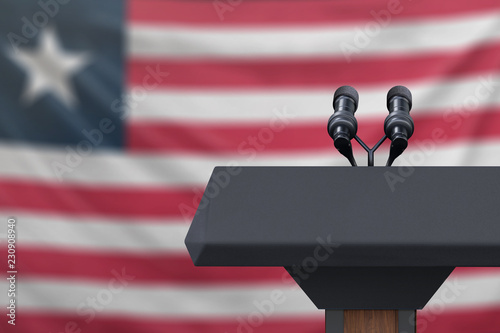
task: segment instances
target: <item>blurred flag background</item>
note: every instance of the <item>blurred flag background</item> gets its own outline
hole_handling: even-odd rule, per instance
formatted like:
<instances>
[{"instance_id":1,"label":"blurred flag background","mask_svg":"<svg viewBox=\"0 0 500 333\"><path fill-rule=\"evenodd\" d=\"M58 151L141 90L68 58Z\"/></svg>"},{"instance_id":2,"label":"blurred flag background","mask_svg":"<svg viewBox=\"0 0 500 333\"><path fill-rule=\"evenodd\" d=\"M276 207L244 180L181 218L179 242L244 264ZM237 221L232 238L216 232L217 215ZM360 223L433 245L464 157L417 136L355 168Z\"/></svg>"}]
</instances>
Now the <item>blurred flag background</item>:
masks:
<instances>
[{"instance_id":1,"label":"blurred flag background","mask_svg":"<svg viewBox=\"0 0 500 333\"><path fill-rule=\"evenodd\" d=\"M395 165L500 165L500 3L496 0L369 0L333 1L224 0L202 1L142 0L2 0L0 7L0 207L5 225L9 215L17 219L18 308L15 327L7 324L5 313L0 323L1 332L223 332L262 333L277 332L308 333L324 331L323 312L316 309L303 292L292 285L283 268L194 268L182 242L213 167L220 165L349 165L336 151L326 131L333 93L338 86L350 84L360 92L358 135L371 146L382 136L386 93L393 85L405 85L412 91L416 131L408 148ZM500 333L500 270L495 268L457 269L418 317L418 333ZM284 303L262 307L275 289L284 291ZM383 165L389 149L387 142L377 154L376 164ZM0 304L7 305L6 279L0 283ZM6 274L5 226L3 233L2 274ZM366 154L356 146L356 157L360 165L366 164Z\"/></svg>"}]
</instances>

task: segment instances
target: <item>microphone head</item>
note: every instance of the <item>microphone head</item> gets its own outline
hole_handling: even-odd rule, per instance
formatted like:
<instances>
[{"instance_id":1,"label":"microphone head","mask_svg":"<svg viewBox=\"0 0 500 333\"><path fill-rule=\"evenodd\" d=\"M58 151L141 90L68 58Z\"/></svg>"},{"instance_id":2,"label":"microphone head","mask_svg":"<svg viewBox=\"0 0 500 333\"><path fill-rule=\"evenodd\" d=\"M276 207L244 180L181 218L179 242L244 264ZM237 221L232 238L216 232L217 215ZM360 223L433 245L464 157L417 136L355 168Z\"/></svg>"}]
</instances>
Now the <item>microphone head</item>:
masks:
<instances>
[{"instance_id":1,"label":"microphone head","mask_svg":"<svg viewBox=\"0 0 500 333\"><path fill-rule=\"evenodd\" d=\"M342 86L337 89L334 94L333 103L334 106L337 99L338 98L342 96L346 96L350 98L354 101L355 105L355 109L357 109L359 100L359 96L357 90L350 86L345 85L347 86Z\"/></svg>"},{"instance_id":2,"label":"microphone head","mask_svg":"<svg viewBox=\"0 0 500 333\"><path fill-rule=\"evenodd\" d=\"M402 97L408 100L410 111L412 107L412 95L409 89L403 86L395 86L389 90L387 96L387 106L389 109L390 105L390 101L395 97Z\"/></svg>"},{"instance_id":3,"label":"microphone head","mask_svg":"<svg viewBox=\"0 0 500 333\"><path fill-rule=\"evenodd\" d=\"M346 140L348 141L355 137L357 130L357 122L354 115L356 111L359 100L359 96L356 90L350 86L341 86L334 92L333 105L334 113L329 119L327 129L329 134L334 140L336 145L344 145Z\"/></svg>"},{"instance_id":4,"label":"microphone head","mask_svg":"<svg viewBox=\"0 0 500 333\"><path fill-rule=\"evenodd\" d=\"M327 130L330 136L334 140L334 145L340 153L346 157L354 167L356 164L352 150L351 140L356 136L357 128L357 122L354 115L357 109L359 98L357 91L352 86L341 86L334 92L333 105L334 112L328 120Z\"/></svg>"}]
</instances>

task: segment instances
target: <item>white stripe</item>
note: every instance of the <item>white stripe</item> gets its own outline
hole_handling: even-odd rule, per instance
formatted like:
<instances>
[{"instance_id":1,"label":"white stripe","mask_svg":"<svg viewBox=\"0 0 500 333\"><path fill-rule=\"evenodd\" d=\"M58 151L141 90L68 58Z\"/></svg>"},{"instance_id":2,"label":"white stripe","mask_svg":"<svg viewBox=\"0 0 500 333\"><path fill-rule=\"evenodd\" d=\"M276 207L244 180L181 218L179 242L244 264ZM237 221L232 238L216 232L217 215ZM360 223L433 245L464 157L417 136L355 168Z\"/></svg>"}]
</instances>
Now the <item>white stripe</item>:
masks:
<instances>
[{"instance_id":1,"label":"white stripe","mask_svg":"<svg viewBox=\"0 0 500 333\"><path fill-rule=\"evenodd\" d=\"M481 274L477 276L461 276L455 277L452 275L440 288L424 308L424 311L439 314L443 309L466 308L470 308L476 306L481 306L500 305L500 274L495 274L487 275Z\"/></svg>"},{"instance_id":2,"label":"white stripe","mask_svg":"<svg viewBox=\"0 0 500 333\"><path fill-rule=\"evenodd\" d=\"M138 286L131 279L121 292L114 293L110 291L109 282L116 280L110 271L108 283L95 283L60 280L32 280L26 277L17 283L19 292L17 302L22 310L26 311L35 310L48 310L74 314L79 308L82 315L82 319L86 319L91 308L87 303L89 298L94 298L100 310L96 315L117 314L122 315L161 316L165 318L208 318L240 315L245 316L258 310L253 303L270 301L273 290L280 290L283 294L284 303L276 304L272 315L323 315L297 286L273 285L249 287L234 286L214 287L193 286L187 287L178 286L168 287L162 287L144 285ZM7 295L5 278L0 283L0 290L3 295ZM122 284L114 282L114 288L121 288ZM2 297L0 303L5 304L6 297ZM117 267L115 272L121 272L122 267Z\"/></svg>"},{"instance_id":3,"label":"white stripe","mask_svg":"<svg viewBox=\"0 0 500 333\"><path fill-rule=\"evenodd\" d=\"M226 28L146 25L133 23L128 33L128 51L131 56L140 58L175 57L205 58L210 57L218 58L229 57L233 58L323 56L343 56L342 44L347 43L364 55L428 52L469 47L487 41L497 41L500 37L500 17L498 10L491 13L421 20L401 21L389 24L377 33L373 26L380 26L375 19L370 23L339 26L301 27L295 26L281 27L236 27ZM372 26L367 35L365 29L367 24ZM369 43L362 39L361 34L368 38Z\"/></svg>"},{"instance_id":4,"label":"white stripe","mask_svg":"<svg viewBox=\"0 0 500 333\"><path fill-rule=\"evenodd\" d=\"M148 252L176 254L187 254L184 240L190 224L181 219L168 221L135 220L119 219L80 218L71 215L67 216L40 214L34 215L22 212L9 211L0 215L6 216L3 220L7 221L7 216L15 216L17 221L16 228L18 242L26 246L46 246L64 249L82 249L94 251L133 252Z\"/></svg>"},{"instance_id":5,"label":"white stripe","mask_svg":"<svg viewBox=\"0 0 500 333\"><path fill-rule=\"evenodd\" d=\"M163 188L167 186L198 186L207 182L214 167L228 165L231 160L235 160L241 165L318 165L345 164L344 158L336 153L333 149L323 153L308 153L292 155L265 154L253 160L251 154L226 156L198 155L176 153L174 156L153 154L132 154L111 150L97 152L83 158L82 163L73 168L72 172L63 174L63 182L68 182L88 184L122 186L149 186ZM18 178L25 179L29 178L53 181L60 181L53 167L54 161L67 164L66 159L70 155L62 149L43 147L34 148L30 146L7 144L0 144L0 177ZM329 139L325 131L325 140Z\"/></svg>"},{"instance_id":6,"label":"white stripe","mask_svg":"<svg viewBox=\"0 0 500 333\"><path fill-rule=\"evenodd\" d=\"M272 154L247 151L243 153L223 156L186 154L176 153L175 157L170 156L131 154L113 151L101 152L84 157L84 162L70 173L64 175L64 183L76 183L88 185L110 186L151 187L164 188L168 186L176 187L181 186L194 187L205 186L215 166L237 165L244 166L343 166L349 165L345 158L336 151L332 143L332 148L319 152L306 153ZM394 163L435 166L500 166L500 141L492 140L477 142L454 141L450 144L433 144L429 149L427 144L430 139L422 142L410 140L409 149ZM64 162L66 154L57 149L37 148L8 144L2 144L0 148L0 178L32 179L56 182L60 181L50 165L55 160ZM375 153L376 165L385 165L389 143L387 142ZM359 151L355 155L359 165L366 165L366 153ZM329 140L325 132L325 140ZM359 133L362 138L362 128ZM255 159L251 153L256 153Z\"/></svg>"},{"instance_id":7,"label":"white stripe","mask_svg":"<svg viewBox=\"0 0 500 333\"><path fill-rule=\"evenodd\" d=\"M226 90L221 91L191 90L155 90L147 93L144 99L134 101L130 108L130 117L132 121L161 121L227 123L232 125L236 122L241 122L247 124L251 122L260 123L269 122L275 115L276 111L281 111L286 107L287 112L294 116L287 119L291 122L317 121L324 120L326 125L326 121L333 112L332 106L333 90L262 90L245 92ZM478 108L496 105L500 105L500 75L485 74L465 77L458 79L439 80L419 82L407 87L411 90L413 97L413 115L422 114L432 111L443 112L448 109L461 105L469 98L475 98L478 93L481 98L477 98ZM368 117L383 117L387 116L386 98L390 85L386 87L360 87L358 90L360 97L359 107L356 116L359 120ZM484 84L490 80L494 84Z\"/></svg>"},{"instance_id":8,"label":"white stripe","mask_svg":"<svg viewBox=\"0 0 500 333\"><path fill-rule=\"evenodd\" d=\"M422 141L412 141L410 138L408 149L394 162L394 166L500 166L500 140L495 140L485 141L481 142L477 141L468 142L462 141L457 141L449 145L440 146L430 138ZM388 154L387 151L375 155L376 165L383 165Z\"/></svg>"},{"instance_id":9,"label":"white stripe","mask_svg":"<svg viewBox=\"0 0 500 333\"><path fill-rule=\"evenodd\" d=\"M298 287L287 285L229 286L219 287L189 286L191 287L138 285L131 278L121 291L111 292L109 285L115 278L110 270L108 283L98 283L62 280L24 278L17 283L18 301L23 310L48 310L60 312L73 313L79 309L88 315L89 310L88 299L94 298L102 310L98 312L103 315L120 314L147 316L161 316L169 318L181 318L222 316L247 316L253 312L258 312L256 305L269 301L274 290L282 291L284 302L275 305L273 315L314 315L321 316L322 314ZM438 314L443 311L461 308L496 306L500 305L500 274L492 274L473 277L452 277L445 282L425 307L424 311ZM4 278L0 283L0 292L6 296L7 284ZM114 271L120 274L123 270L127 276L126 268L118 267ZM113 286L121 289L122 284L113 281ZM5 297L0 303L5 304Z\"/></svg>"},{"instance_id":10,"label":"white stripe","mask_svg":"<svg viewBox=\"0 0 500 333\"><path fill-rule=\"evenodd\" d=\"M64 181L83 183L106 184L117 186L143 185L162 187L166 185L175 186L197 185L206 183L214 167L220 165L227 165L231 159L237 158L242 165L250 164L255 165L286 165L293 164L304 165L327 164L331 162L341 163L342 158L331 153L308 155L278 157L274 156L255 160L251 164L248 156L223 156L219 157L175 154L175 156L143 155L136 154L132 155L114 151L102 151L83 158L83 163L75 167L71 173L64 173ZM69 155L59 149L41 148L36 149L28 146L18 146L5 144L0 146L0 154L3 158L0 162L0 173L1 177L22 178L31 178L55 181L59 180L52 166L53 161L64 163Z\"/></svg>"}]
</instances>

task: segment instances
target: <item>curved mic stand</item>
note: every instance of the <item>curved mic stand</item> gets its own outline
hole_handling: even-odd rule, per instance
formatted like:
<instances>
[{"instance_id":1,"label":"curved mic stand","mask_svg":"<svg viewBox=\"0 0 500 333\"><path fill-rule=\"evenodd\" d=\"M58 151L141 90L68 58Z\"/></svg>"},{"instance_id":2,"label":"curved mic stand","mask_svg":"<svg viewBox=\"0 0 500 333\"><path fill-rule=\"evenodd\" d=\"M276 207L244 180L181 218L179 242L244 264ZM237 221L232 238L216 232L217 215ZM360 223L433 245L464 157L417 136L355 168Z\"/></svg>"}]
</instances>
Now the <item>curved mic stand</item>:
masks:
<instances>
[{"instance_id":1,"label":"curved mic stand","mask_svg":"<svg viewBox=\"0 0 500 333\"><path fill-rule=\"evenodd\" d=\"M365 150L368 154L368 166L374 166L374 153L382 144L388 137L385 135L376 143L374 147L370 148L369 148L356 134L355 139ZM390 161L386 162L389 163L389 162ZM389 166L391 165L386 165Z\"/></svg>"}]
</instances>

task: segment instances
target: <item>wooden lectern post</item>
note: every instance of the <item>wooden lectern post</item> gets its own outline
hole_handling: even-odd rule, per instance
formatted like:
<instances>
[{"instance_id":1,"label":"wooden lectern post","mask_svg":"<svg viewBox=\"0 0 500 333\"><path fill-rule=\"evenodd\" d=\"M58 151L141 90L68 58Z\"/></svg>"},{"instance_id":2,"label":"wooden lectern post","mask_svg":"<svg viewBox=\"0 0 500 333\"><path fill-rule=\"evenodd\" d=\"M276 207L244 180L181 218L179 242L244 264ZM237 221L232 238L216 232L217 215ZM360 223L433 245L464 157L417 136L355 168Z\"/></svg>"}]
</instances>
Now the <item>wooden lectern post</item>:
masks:
<instances>
[{"instance_id":1,"label":"wooden lectern post","mask_svg":"<svg viewBox=\"0 0 500 333\"><path fill-rule=\"evenodd\" d=\"M416 333L416 328L415 322L416 316L416 311L396 310L325 310L325 323L326 333Z\"/></svg>"}]
</instances>

